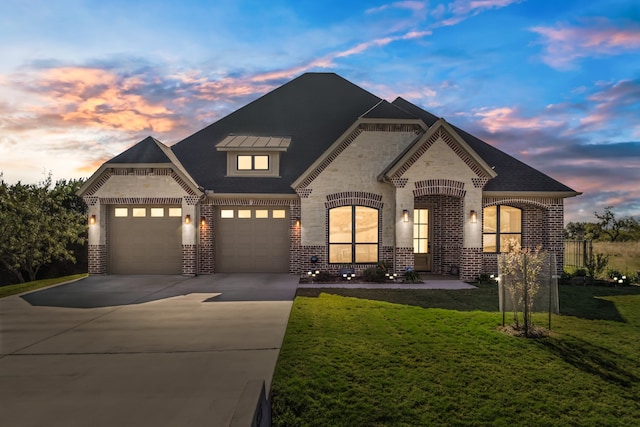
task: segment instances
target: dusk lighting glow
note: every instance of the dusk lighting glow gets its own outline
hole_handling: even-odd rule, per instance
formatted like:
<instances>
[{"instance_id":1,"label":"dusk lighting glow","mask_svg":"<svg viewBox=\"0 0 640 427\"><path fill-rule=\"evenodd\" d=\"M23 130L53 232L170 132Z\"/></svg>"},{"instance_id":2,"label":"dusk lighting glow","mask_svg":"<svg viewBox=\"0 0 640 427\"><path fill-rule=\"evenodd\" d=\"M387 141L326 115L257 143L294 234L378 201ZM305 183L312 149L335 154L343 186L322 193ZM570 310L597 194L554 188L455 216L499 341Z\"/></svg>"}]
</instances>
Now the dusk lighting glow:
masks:
<instances>
[{"instance_id":1,"label":"dusk lighting glow","mask_svg":"<svg viewBox=\"0 0 640 427\"><path fill-rule=\"evenodd\" d=\"M640 8L635 0L533 0L373 1L369 2L321 1L182 1L90 2L37 0L0 2L0 171L5 182L36 183L52 173L54 179L88 177L107 160L150 135L170 146L304 72L334 72L390 102L399 95L584 194L565 201L565 221L594 221L593 213L613 205L617 215L640 215Z\"/></svg>"}]
</instances>

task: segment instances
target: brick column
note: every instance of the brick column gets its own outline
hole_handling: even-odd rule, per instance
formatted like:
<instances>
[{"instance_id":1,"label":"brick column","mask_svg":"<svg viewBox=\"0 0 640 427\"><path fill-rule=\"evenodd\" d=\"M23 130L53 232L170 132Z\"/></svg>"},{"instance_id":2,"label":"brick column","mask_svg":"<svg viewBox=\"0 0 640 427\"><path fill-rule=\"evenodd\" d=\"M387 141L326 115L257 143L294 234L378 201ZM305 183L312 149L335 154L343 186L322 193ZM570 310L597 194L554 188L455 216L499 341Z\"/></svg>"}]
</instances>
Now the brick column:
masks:
<instances>
[{"instance_id":1,"label":"brick column","mask_svg":"<svg viewBox=\"0 0 640 427\"><path fill-rule=\"evenodd\" d=\"M198 274L210 274L214 272L214 243L215 210L213 205L205 204L200 206L200 216L204 219L204 223L199 225L200 250L199 257L199 263Z\"/></svg>"},{"instance_id":2,"label":"brick column","mask_svg":"<svg viewBox=\"0 0 640 427\"><path fill-rule=\"evenodd\" d=\"M467 282L474 282L482 271L483 265L483 255L482 248L462 248L462 253L460 271L460 280Z\"/></svg>"}]
</instances>

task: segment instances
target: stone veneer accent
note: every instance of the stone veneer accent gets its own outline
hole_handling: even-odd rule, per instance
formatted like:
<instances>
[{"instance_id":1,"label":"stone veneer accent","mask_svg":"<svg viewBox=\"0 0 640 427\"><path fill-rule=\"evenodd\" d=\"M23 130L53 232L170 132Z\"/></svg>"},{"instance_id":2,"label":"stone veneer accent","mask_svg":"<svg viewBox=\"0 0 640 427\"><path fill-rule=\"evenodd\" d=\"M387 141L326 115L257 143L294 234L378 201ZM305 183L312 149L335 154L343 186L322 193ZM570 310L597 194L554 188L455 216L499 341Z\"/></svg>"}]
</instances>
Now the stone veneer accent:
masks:
<instances>
[{"instance_id":1,"label":"stone veneer accent","mask_svg":"<svg viewBox=\"0 0 640 427\"><path fill-rule=\"evenodd\" d=\"M88 274L106 274L107 270L106 268L107 264L107 245L88 245Z\"/></svg>"}]
</instances>

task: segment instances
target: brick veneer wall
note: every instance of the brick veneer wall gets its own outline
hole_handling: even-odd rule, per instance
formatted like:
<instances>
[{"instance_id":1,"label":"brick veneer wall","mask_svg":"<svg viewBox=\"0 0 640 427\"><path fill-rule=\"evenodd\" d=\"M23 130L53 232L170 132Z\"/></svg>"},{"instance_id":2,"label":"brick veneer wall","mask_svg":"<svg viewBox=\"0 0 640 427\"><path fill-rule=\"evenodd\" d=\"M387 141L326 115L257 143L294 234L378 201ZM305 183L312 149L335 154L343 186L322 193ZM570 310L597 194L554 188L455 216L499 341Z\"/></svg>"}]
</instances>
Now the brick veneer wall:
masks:
<instances>
[{"instance_id":1,"label":"brick veneer wall","mask_svg":"<svg viewBox=\"0 0 640 427\"><path fill-rule=\"evenodd\" d=\"M210 274L214 272L215 267L214 263L215 225L215 211L213 205L209 204L202 204L200 208L200 215L205 221L205 225L199 224L200 229L199 242L200 247L199 256L199 263L198 274Z\"/></svg>"},{"instance_id":2,"label":"brick veneer wall","mask_svg":"<svg viewBox=\"0 0 640 427\"><path fill-rule=\"evenodd\" d=\"M182 245L182 274L187 275L195 275L197 272L197 245Z\"/></svg>"},{"instance_id":3,"label":"brick veneer wall","mask_svg":"<svg viewBox=\"0 0 640 427\"><path fill-rule=\"evenodd\" d=\"M463 208L462 199L453 196L435 195L417 196L414 201L415 208L426 207L433 211L431 217L433 223L431 226L431 234L430 238L432 257L432 272L436 274L449 274L453 267L461 268L461 261L463 242ZM413 259L410 264L413 265Z\"/></svg>"},{"instance_id":4,"label":"brick veneer wall","mask_svg":"<svg viewBox=\"0 0 640 427\"><path fill-rule=\"evenodd\" d=\"M545 198L516 199L512 198L484 198L484 207L500 204L512 206L522 209L522 247L532 248L539 247L556 255L556 268L559 273L563 271L564 253L564 241L563 237L564 221L563 199ZM482 272L490 274L496 274L498 269L497 262L497 255L493 253L482 253Z\"/></svg>"},{"instance_id":5,"label":"brick veneer wall","mask_svg":"<svg viewBox=\"0 0 640 427\"><path fill-rule=\"evenodd\" d=\"M482 248L462 248L462 256L460 272L460 278L462 281L471 282L476 280L476 279L482 271L483 267L483 257Z\"/></svg>"},{"instance_id":6,"label":"brick veneer wall","mask_svg":"<svg viewBox=\"0 0 640 427\"><path fill-rule=\"evenodd\" d=\"M88 245L88 274L106 274L107 258L107 245Z\"/></svg>"},{"instance_id":7,"label":"brick veneer wall","mask_svg":"<svg viewBox=\"0 0 640 427\"><path fill-rule=\"evenodd\" d=\"M407 267L414 267L414 256L413 247L398 247L395 249L396 255L396 261L395 270L400 273L406 271Z\"/></svg>"},{"instance_id":8,"label":"brick veneer wall","mask_svg":"<svg viewBox=\"0 0 640 427\"><path fill-rule=\"evenodd\" d=\"M301 207L299 202L290 204L290 225L289 229L290 237L290 249L289 272L292 274L300 274L301 270L301 224L297 221L301 220Z\"/></svg>"}]
</instances>

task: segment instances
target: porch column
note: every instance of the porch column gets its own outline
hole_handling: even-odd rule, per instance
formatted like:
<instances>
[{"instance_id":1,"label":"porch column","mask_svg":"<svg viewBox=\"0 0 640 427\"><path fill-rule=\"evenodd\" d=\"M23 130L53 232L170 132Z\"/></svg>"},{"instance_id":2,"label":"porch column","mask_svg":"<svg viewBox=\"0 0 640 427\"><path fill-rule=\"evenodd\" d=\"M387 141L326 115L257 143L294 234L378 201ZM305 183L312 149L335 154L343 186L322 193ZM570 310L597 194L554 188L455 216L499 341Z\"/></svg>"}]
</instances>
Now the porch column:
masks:
<instances>
[{"instance_id":1,"label":"porch column","mask_svg":"<svg viewBox=\"0 0 640 427\"><path fill-rule=\"evenodd\" d=\"M199 224L199 220L197 206L198 198L194 196L184 196L182 203L182 275L195 275L197 272L197 247Z\"/></svg>"},{"instance_id":2,"label":"porch column","mask_svg":"<svg viewBox=\"0 0 640 427\"><path fill-rule=\"evenodd\" d=\"M396 206L394 214L395 232L395 264L393 268L397 272L404 272L407 267L414 267L413 238L413 226L414 220L413 216L414 202L414 196L411 190L396 185L395 194L395 204ZM403 212L408 211L407 223L405 222Z\"/></svg>"},{"instance_id":3,"label":"porch column","mask_svg":"<svg viewBox=\"0 0 640 427\"><path fill-rule=\"evenodd\" d=\"M482 189L473 188L467 191L463 203L463 216L464 232L463 245L461 257L460 279L464 281L474 281L482 271L482 247L483 243L482 226L483 221L482 218L483 211L482 202Z\"/></svg>"},{"instance_id":4,"label":"porch column","mask_svg":"<svg viewBox=\"0 0 640 427\"><path fill-rule=\"evenodd\" d=\"M107 269L107 255L106 232L107 212L106 205L101 204L100 199L95 196L85 196L84 200L88 208L88 274L105 274Z\"/></svg>"}]
</instances>

